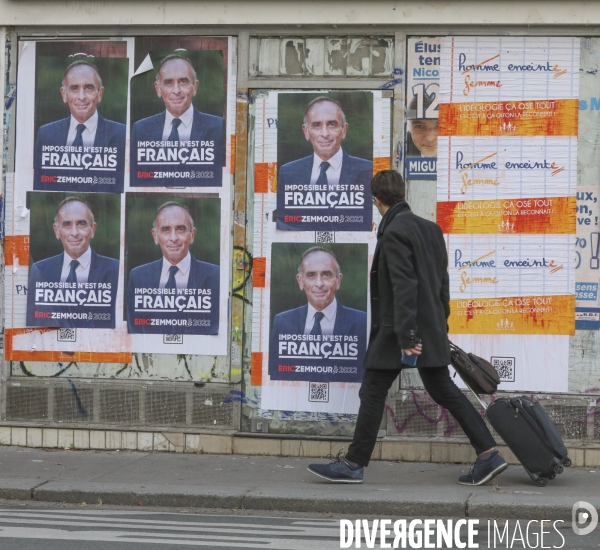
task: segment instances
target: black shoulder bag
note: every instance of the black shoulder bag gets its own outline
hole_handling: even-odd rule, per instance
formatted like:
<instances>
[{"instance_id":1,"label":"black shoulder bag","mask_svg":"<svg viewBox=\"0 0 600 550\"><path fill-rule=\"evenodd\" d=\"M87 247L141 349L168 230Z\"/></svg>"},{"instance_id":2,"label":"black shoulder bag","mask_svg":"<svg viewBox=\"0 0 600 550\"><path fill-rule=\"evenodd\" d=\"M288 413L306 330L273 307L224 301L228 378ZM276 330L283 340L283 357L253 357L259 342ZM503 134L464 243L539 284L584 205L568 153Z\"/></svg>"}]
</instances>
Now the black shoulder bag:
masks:
<instances>
[{"instance_id":1,"label":"black shoulder bag","mask_svg":"<svg viewBox=\"0 0 600 550\"><path fill-rule=\"evenodd\" d=\"M476 394L494 394L497 390L497 388L500 383L500 379L496 370L488 361L471 353L466 352L451 342L449 342L451 350L451 364L462 379Z\"/></svg>"}]
</instances>

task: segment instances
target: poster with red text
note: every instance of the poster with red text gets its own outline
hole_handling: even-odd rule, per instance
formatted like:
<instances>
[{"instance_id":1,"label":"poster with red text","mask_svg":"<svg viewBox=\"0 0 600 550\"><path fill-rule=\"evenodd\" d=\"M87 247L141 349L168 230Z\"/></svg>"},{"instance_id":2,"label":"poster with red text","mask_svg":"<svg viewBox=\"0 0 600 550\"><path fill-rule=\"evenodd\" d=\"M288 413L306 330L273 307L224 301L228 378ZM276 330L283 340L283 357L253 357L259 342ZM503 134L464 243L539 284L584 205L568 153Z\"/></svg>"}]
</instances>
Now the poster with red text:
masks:
<instances>
[{"instance_id":1,"label":"poster with red text","mask_svg":"<svg viewBox=\"0 0 600 550\"><path fill-rule=\"evenodd\" d=\"M500 373L503 390L567 391L568 337L575 331L575 256L579 71L579 42L578 38L506 37L449 37L442 40L438 152L437 221L444 231L448 248L451 289L451 315L449 322L452 341L491 360Z\"/></svg>"}]
</instances>

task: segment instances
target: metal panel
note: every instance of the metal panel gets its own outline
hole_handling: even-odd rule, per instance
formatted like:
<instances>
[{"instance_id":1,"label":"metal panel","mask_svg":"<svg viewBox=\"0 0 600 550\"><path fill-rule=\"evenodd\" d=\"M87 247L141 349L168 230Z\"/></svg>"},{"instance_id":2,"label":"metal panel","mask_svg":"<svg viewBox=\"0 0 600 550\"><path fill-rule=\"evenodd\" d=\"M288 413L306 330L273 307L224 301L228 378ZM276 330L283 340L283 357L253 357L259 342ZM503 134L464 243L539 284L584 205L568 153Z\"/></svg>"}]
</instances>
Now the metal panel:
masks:
<instances>
[{"instance_id":1,"label":"metal panel","mask_svg":"<svg viewBox=\"0 0 600 550\"><path fill-rule=\"evenodd\" d=\"M7 420L20 421L41 421L48 420L48 387L38 388L33 388L10 385L7 389L7 399L6 416Z\"/></svg>"},{"instance_id":2,"label":"metal panel","mask_svg":"<svg viewBox=\"0 0 600 550\"><path fill-rule=\"evenodd\" d=\"M306 78L319 77L329 78L339 76L356 78L377 77L388 78L392 75L394 63L394 40L390 37L373 37L361 35L352 37L338 36L315 36L303 37L293 36L267 37L250 37L249 56L249 78L257 78L263 76L273 76L284 77L294 76ZM278 81L269 83L278 88Z\"/></svg>"},{"instance_id":3,"label":"metal panel","mask_svg":"<svg viewBox=\"0 0 600 550\"><path fill-rule=\"evenodd\" d=\"M259 43L258 52L258 70L257 75L272 76L278 75L280 71L280 39L262 38Z\"/></svg>"},{"instance_id":4,"label":"metal panel","mask_svg":"<svg viewBox=\"0 0 600 550\"><path fill-rule=\"evenodd\" d=\"M107 424L113 424L134 425L139 423L139 392L137 388L128 386L122 388L104 387L99 388L98 411L98 421Z\"/></svg>"},{"instance_id":5,"label":"metal panel","mask_svg":"<svg viewBox=\"0 0 600 550\"><path fill-rule=\"evenodd\" d=\"M305 43L305 52L306 50L305 64L306 74L314 76L323 76L325 72L325 41L321 38L306 38Z\"/></svg>"},{"instance_id":6,"label":"metal panel","mask_svg":"<svg viewBox=\"0 0 600 550\"><path fill-rule=\"evenodd\" d=\"M176 391L148 388L145 394L145 419L147 424L159 426L169 426L186 425L186 402L185 393Z\"/></svg>"},{"instance_id":7,"label":"metal panel","mask_svg":"<svg viewBox=\"0 0 600 550\"><path fill-rule=\"evenodd\" d=\"M348 38L347 63L346 74L349 76L368 76L372 74L371 69L371 38Z\"/></svg>"},{"instance_id":8,"label":"metal panel","mask_svg":"<svg viewBox=\"0 0 600 550\"><path fill-rule=\"evenodd\" d=\"M326 39L325 47L326 51L325 62L325 73L329 76L342 76L346 74L346 67L348 44L347 45L348 39L344 37L334 37Z\"/></svg>"},{"instance_id":9,"label":"metal panel","mask_svg":"<svg viewBox=\"0 0 600 550\"><path fill-rule=\"evenodd\" d=\"M387 424L387 435L392 437L405 436L435 436L449 438L467 438L456 421L446 410L438 406L423 390L414 389L412 390L403 390L389 398L386 406ZM544 394L535 396L535 400L539 401L557 427L560 434L566 441L591 442L600 441L600 415L595 405L590 408L590 398L586 396L564 398L561 394L557 396ZM471 394L467 393L467 397L482 415L481 407ZM493 398L510 397L516 395L500 392ZM491 433L498 442L503 441L490 425Z\"/></svg>"},{"instance_id":10,"label":"metal panel","mask_svg":"<svg viewBox=\"0 0 600 550\"><path fill-rule=\"evenodd\" d=\"M279 75L300 75L304 74L305 59L306 55L305 48L304 39L294 38L281 39L280 52L280 60Z\"/></svg>"},{"instance_id":11,"label":"metal panel","mask_svg":"<svg viewBox=\"0 0 600 550\"><path fill-rule=\"evenodd\" d=\"M234 413L233 400L227 390L217 391L202 391L193 394L192 420L192 424L227 429L232 426Z\"/></svg>"},{"instance_id":12,"label":"metal panel","mask_svg":"<svg viewBox=\"0 0 600 550\"><path fill-rule=\"evenodd\" d=\"M230 385L210 385L198 388L190 384L177 385L166 383L155 386L151 383L144 385L137 383L113 383L109 381L78 382L59 380L29 379L8 385L7 415L1 420L11 422L32 422L56 427L68 424L103 426L140 427L180 427L228 430L235 429L239 421L239 391L233 390Z\"/></svg>"},{"instance_id":13,"label":"metal panel","mask_svg":"<svg viewBox=\"0 0 600 550\"><path fill-rule=\"evenodd\" d=\"M69 387L63 387L49 388L49 391L54 391L53 418L55 422L64 422L73 423L85 422L90 423L93 421L94 407L94 389L88 385L88 387L84 388L71 382Z\"/></svg>"}]
</instances>

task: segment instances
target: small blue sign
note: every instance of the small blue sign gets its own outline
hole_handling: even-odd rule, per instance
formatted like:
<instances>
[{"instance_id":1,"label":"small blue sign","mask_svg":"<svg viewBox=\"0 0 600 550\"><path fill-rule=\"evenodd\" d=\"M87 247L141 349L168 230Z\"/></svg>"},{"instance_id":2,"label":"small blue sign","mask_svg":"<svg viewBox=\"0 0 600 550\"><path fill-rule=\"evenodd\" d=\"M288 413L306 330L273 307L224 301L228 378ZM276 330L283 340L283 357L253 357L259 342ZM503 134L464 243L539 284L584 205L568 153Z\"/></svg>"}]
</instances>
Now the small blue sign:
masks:
<instances>
[{"instance_id":1,"label":"small blue sign","mask_svg":"<svg viewBox=\"0 0 600 550\"><path fill-rule=\"evenodd\" d=\"M600 308L584 308L576 307L576 329L592 330L596 330L600 329Z\"/></svg>"},{"instance_id":2,"label":"small blue sign","mask_svg":"<svg viewBox=\"0 0 600 550\"><path fill-rule=\"evenodd\" d=\"M406 175L407 179L420 179L433 180L437 179L437 158L433 157L407 157L405 166L407 171Z\"/></svg>"},{"instance_id":3,"label":"small blue sign","mask_svg":"<svg viewBox=\"0 0 600 550\"><path fill-rule=\"evenodd\" d=\"M598 283L578 282L576 285L576 299L583 301L597 301L598 297Z\"/></svg>"}]
</instances>

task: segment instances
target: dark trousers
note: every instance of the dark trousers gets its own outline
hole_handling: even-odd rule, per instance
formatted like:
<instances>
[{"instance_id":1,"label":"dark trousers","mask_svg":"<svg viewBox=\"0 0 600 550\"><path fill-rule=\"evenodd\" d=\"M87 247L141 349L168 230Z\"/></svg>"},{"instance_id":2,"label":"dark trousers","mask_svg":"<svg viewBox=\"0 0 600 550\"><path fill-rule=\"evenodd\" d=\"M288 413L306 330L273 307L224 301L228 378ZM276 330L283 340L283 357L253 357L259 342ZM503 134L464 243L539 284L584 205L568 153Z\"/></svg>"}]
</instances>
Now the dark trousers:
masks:
<instances>
[{"instance_id":1,"label":"dark trousers","mask_svg":"<svg viewBox=\"0 0 600 550\"><path fill-rule=\"evenodd\" d=\"M387 393L400 371L367 369L359 392L360 406L352 442L346 455L347 459L362 466L368 466L375 445L384 410ZM497 444L481 416L450 377L448 366L419 368L418 370L426 390L435 402L449 411L458 422L479 455Z\"/></svg>"}]
</instances>

